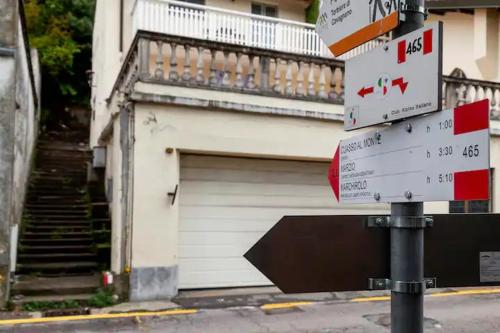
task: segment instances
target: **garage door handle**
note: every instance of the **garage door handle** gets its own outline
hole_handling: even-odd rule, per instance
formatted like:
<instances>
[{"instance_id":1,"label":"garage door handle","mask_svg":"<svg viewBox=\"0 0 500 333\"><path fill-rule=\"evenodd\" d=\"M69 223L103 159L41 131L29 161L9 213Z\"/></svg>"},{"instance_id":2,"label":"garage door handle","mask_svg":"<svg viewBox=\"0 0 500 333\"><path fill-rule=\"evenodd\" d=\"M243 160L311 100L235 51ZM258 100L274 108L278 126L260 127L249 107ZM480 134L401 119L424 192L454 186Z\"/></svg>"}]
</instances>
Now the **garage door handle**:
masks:
<instances>
[{"instance_id":1,"label":"garage door handle","mask_svg":"<svg viewBox=\"0 0 500 333\"><path fill-rule=\"evenodd\" d=\"M171 206L172 205L174 205L176 198L178 190L178 185L176 185L174 191L175 192L168 192L168 197L172 196Z\"/></svg>"}]
</instances>

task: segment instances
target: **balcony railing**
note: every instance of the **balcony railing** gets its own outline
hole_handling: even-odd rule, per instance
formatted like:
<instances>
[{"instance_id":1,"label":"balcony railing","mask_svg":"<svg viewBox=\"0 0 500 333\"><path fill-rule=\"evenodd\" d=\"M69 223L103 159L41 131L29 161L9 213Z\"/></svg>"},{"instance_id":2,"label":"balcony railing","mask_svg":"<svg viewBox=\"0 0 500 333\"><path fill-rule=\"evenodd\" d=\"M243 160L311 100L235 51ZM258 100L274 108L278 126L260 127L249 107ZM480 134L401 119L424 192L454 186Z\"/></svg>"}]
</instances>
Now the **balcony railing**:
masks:
<instances>
[{"instance_id":1,"label":"balcony railing","mask_svg":"<svg viewBox=\"0 0 500 333\"><path fill-rule=\"evenodd\" d=\"M449 108L466 104L485 99L490 99L490 109L491 119L500 120L500 83L496 82L470 79L464 78L457 78L449 76L445 76L443 79L443 105Z\"/></svg>"},{"instance_id":2,"label":"balcony railing","mask_svg":"<svg viewBox=\"0 0 500 333\"><path fill-rule=\"evenodd\" d=\"M155 32L178 36L182 36L265 49L313 56L332 57L331 53L321 41L315 30L315 26L310 24L244 13L240 12L170 0L137 0L132 11L133 27L134 33L139 30ZM348 58L364 52L383 43L384 38L379 38L364 45L346 54L343 58Z\"/></svg>"},{"instance_id":3,"label":"balcony railing","mask_svg":"<svg viewBox=\"0 0 500 333\"><path fill-rule=\"evenodd\" d=\"M240 46L204 40L139 31L128 55L114 89L129 95L133 90L136 81L165 85L182 86L198 89L205 89L310 101L325 103L344 104L344 62L336 59L301 55ZM492 118L500 120L500 83L445 76L443 80L443 105L449 108L487 98L490 100Z\"/></svg>"}]
</instances>

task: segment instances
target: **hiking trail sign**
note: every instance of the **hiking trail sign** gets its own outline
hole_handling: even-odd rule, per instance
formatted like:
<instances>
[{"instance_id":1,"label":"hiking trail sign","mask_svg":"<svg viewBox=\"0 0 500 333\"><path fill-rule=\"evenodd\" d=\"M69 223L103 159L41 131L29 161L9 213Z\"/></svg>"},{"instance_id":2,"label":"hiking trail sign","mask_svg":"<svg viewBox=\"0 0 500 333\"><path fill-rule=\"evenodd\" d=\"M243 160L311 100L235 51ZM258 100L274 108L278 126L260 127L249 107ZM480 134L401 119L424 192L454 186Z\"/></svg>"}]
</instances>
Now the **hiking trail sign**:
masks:
<instances>
[{"instance_id":1,"label":"hiking trail sign","mask_svg":"<svg viewBox=\"0 0 500 333\"><path fill-rule=\"evenodd\" d=\"M442 22L437 22L403 36L361 55L346 61L345 90L345 117L344 126L345 130L351 130L440 110L442 106Z\"/></svg>"},{"instance_id":2,"label":"hiking trail sign","mask_svg":"<svg viewBox=\"0 0 500 333\"><path fill-rule=\"evenodd\" d=\"M316 29L320 37L334 55L339 56L360 45L391 31L398 26L399 22L398 0L383 1L381 0L365 1L355 0L323 0L317 22Z\"/></svg>"},{"instance_id":3,"label":"hiking trail sign","mask_svg":"<svg viewBox=\"0 0 500 333\"><path fill-rule=\"evenodd\" d=\"M345 204L359 203L398 202L447 201L460 200L489 200L489 194L490 138L489 127L489 100L484 100L470 104L417 118L413 118L378 131L374 131L341 141L333 159L329 172L329 181L339 202Z\"/></svg>"}]
</instances>

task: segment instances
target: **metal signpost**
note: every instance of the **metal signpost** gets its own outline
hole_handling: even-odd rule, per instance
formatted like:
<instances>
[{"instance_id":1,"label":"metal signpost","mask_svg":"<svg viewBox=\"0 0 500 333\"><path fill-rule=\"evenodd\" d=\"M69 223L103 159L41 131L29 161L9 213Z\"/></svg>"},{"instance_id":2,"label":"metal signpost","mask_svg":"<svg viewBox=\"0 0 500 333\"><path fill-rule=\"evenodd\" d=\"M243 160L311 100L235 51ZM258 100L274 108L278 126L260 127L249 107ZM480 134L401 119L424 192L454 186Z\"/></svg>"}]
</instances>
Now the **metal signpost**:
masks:
<instances>
[{"instance_id":1,"label":"metal signpost","mask_svg":"<svg viewBox=\"0 0 500 333\"><path fill-rule=\"evenodd\" d=\"M336 197L342 203L391 202L391 216L332 216L284 217L245 254L246 258L283 291L288 293L382 289L391 290L391 333L423 333L423 296L426 288L493 285L500 283L500 218L498 214L447 215L423 216L423 201L460 200L488 200L490 196L489 125L489 101L485 100L441 112L442 25L438 22L423 28L425 15L424 0L382 1L324 0L317 26L318 33L334 54L338 55L393 29L394 41L346 62L345 130L350 130L381 123L399 121L388 127L341 141L333 159L328 177ZM424 247L428 254L424 261Z\"/></svg>"},{"instance_id":2,"label":"metal signpost","mask_svg":"<svg viewBox=\"0 0 500 333\"><path fill-rule=\"evenodd\" d=\"M346 74L345 79L345 129L350 130L423 114L441 109L442 99L441 92L442 64L442 22L437 22L405 35L361 55L345 61Z\"/></svg>"},{"instance_id":3,"label":"metal signpost","mask_svg":"<svg viewBox=\"0 0 500 333\"><path fill-rule=\"evenodd\" d=\"M400 284L403 288L399 290L392 287L391 294L391 333L423 333L424 313L424 307L423 303L425 290L424 273L424 229L426 225L422 223L412 223L423 219L423 202L417 203L391 203L391 217L399 222L391 226L391 244L390 248L391 260L391 281L393 285ZM424 0L407 0L404 9L404 21L393 33L394 39L403 36L424 26L425 14ZM414 71L423 71L423 68L415 68Z\"/></svg>"},{"instance_id":4,"label":"metal signpost","mask_svg":"<svg viewBox=\"0 0 500 333\"><path fill-rule=\"evenodd\" d=\"M489 176L489 144L490 140L489 125L489 100L485 100L418 118L412 118L378 131L372 131L340 142L329 171L329 181L339 202L347 204L359 203L473 200L488 200L489 196L488 180Z\"/></svg>"}]
</instances>

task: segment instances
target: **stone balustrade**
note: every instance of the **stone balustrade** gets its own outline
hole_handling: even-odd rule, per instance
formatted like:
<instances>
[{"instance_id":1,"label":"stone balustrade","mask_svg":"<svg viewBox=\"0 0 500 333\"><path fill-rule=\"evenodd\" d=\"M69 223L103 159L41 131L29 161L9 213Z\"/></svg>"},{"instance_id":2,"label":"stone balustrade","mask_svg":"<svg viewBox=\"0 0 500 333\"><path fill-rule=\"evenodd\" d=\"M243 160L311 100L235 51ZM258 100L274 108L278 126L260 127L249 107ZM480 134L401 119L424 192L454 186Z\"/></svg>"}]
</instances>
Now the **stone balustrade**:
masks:
<instances>
[{"instance_id":1,"label":"stone balustrade","mask_svg":"<svg viewBox=\"0 0 500 333\"><path fill-rule=\"evenodd\" d=\"M344 62L340 60L293 54L203 40L139 31L124 65L120 77L115 87L125 92L133 88L133 83L139 80L148 83L196 88L320 102L338 104L344 104ZM492 118L500 120L500 83L443 76L443 105L449 108L486 98L490 99Z\"/></svg>"},{"instance_id":2,"label":"stone balustrade","mask_svg":"<svg viewBox=\"0 0 500 333\"><path fill-rule=\"evenodd\" d=\"M304 56L253 48L175 37L162 36L158 38L140 38L138 45L138 51L140 55L140 79L144 82L163 84L176 85L279 97L295 98L341 104L343 103L343 85L344 65L342 61L318 57Z\"/></svg>"},{"instance_id":3,"label":"stone balustrade","mask_svg":"<svg viewBox=\"0 0 500 333\"><path fill-rule=\"evenodd\" d=\"M456 78L448 76L443 77L443 105L450 108L488 98L490 101L490 112L492 119L500 120L500 83L496 82L478 80L474 80L463 78Z\"/></svg>"}]
</instances>

